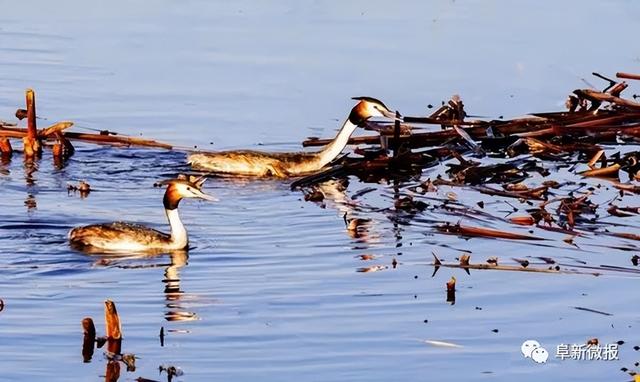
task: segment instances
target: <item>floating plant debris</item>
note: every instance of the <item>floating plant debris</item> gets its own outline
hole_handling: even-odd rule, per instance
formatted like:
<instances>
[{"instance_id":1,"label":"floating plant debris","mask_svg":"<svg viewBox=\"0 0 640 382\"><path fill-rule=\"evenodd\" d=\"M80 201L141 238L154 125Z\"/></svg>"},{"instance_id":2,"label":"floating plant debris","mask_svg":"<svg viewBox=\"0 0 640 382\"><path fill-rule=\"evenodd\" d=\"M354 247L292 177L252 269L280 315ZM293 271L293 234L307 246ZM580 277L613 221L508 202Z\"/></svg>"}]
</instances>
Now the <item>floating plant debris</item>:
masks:
<instances>
[{"instance_id":1,"label":"floating plant debris","mask_svg":"<svg viewBox=\"0 0 640 382\"><path fill-rule=\"evenodd\" d=\"M107 338L110 339L118 340L122 338L122 332L120 320L116 307L114 302L110 300L105 300L105 325Z\"/></svg>"},{"instance_id":2,"label":"floating plant debris","mask_svg":"<svg viewBox=\"0 0 640 382\"><path fill-rule=\"evenodd\" d=\"M131 354L123 354L121 357L122 362L127 366L127 371L131 372L136 370L135 362L136 358L135 355Z\"/></svg>"},{"instance_id":3,"label":"floating plant debris","mask_svg":"<svg viewBox=\"0 0 640 382\"><path fill-rule=\"evenodd\" d=\"M515 240L543 240L545 239L529 235L496 230L479 227L465 226L458 224L454 225L446 224L435 227L437 230L443 233L450 234L457 234L461 236L495 238Z\"/></svg>"},{"instance_id":4,"label":"floating plant debris","mask_svg":"<svg viewBox=\"0 0 640 382\"><path fill-rule=\"evenodd\" d=\"M447 291L455 291L456 282L456 278L452 276L451 278L446 284Z\"/></svg>"},{"instance_id":5,"label":"floating plant debris","mask_svg":"<svg viewBox=\"0 0 640 382\"><path fill-rule=\"evenodd\" d=\"M160 373L165 372L167 376L167 382L171 382L172 381L174 377L183 375L184 374L181 368L171 365L160 365L159 368Z\"/></svg>"},{"instance_id":6,"label":"floating plant debris","mask_svg":"<svg viewBox=\"0 0 640 382\"><path fill-rule=\"evenodd\" d=\"M372 266L366 267L362 267L357 269L357 272L366 273L376 272L384 270L388 268L387 266L381 265L374 265Z\"/></svg>"},{"instance_id":7,"label":"floating plant debris","mask_svg":"<svg viewBox=\"0 0 640 382\"><path fill-rule=\"evenodd\" d=\"M348 183L349 177L356 177L365 183L379 183L393 185L392 201L385 206L366 205L367 197L357 190L349 197L343 188L341 199L358 200L358 205L348 206L364 220L368 213L384 213L397 224L406 224L410 221L426 224L425 235L456 235L460 237L519 241L531 246L588 250L590 246L634 250L631 244L592 239L603 236L626 241L638 241L640 237L629 226L613 219L640 216L640 210L627 195L640 193L640 152L623 149L625 145L637 145L640 141L640 103L622 98L628 83L609 79L595 72L596 77L606 80L608 86L601 91L577 89L567 99L567 111L536 113L513 119L470 119L461 98L457 95L427 116L404 116L402 123L367 122L367 129L377 134L351 137L349 143L357 146L352 153L336 159L330 168L292 182L291 189L301 189L305 195L329 181ZM634 269L595 264L566 264L545 255L542 264L530 259L505 260L494 257L481 264L434 264L434 273L442 266L463 268L466 272L474 269L563 274L586 274L596 276L617 273L635 274ZM304 147L325 145L330 141L318 138L303 142ZM490 200L472 200L474 194L490 196ZM332 198L323 193L323 202ZM390 195L382 190L384 198Z\"/></svg>"},{"instance_id":8,"label":"floating plant debris","mask_svg":"<svg viewBox=\"0 0 640 382\"><path fill-rule=\"evenodd\" d=\"M584 307L574 306L573 308L577 310L579 310L594 313L603 315L608 316L613 316L613 314L606 312Z\"/></svg>"},{"instance_id":9,"label":"floating plant debris","mask_svg":"<svg viewBox=\"0 0 640 382\"><path fill-rule=\"evenodd\" d=\"M456 300L456 279L453 275L448 282L446 284L446 291L447 293L446 298L446 302L452 304L450 305L454 305Z\"/></svg>"},{"instance_id":10,"label":"floating plant debris","mask_svg":"<svg viewBox=\"0 0 640 382\"><path fill-rule=\"evenodd\" d=\"M514 265L498 264L499 261L497 257L488 258L485 263L470 263L470 256L464 253L460 258L459 263L447 263L443 262L433 253L434 261L431 265L434 267L433 277L441 267L464 269L468 274L470 270L491 270L506 271L525 272L542 273L561 274L565 273L570 274L581 274L597 276L601 275L603 271L622 272L635 272L635 270L630 268L616 269L612 269L606 266L598 267L576 264L571 265L558 263L550 263L553 259L549 258L545 258L542 263L534 264L525 259L511 259L519 265ZM453 285L455 288L455 278L453 278ZM590 270L601 270L600 272ZM559 264L554 266L549 264Z\"/></svg>"},{"instance_id":11,"label":"floating plant debris","mask_svg":"<svg viewBox=\"0 0 640 382\"><path fill-rule=\"evenodd\" d=\"M17 108L16 117L21 120L27 118L27 128L21 128L11 123L0 121L0 152L3 157L10 157L14 151L9 139L22 139L23 152L25 159L41 157L46 142L54 142L51 146L54 160L59 166L76 151L70 141L74 140L117 147L124 147L137 146L168 149L173 149L172 145L165 143L135 137L125 136L107 131L100 131L99 134L70 132L66 130L72 127L75 123L68 121L58 122L46 128L38 130L36 108L35 93L34 89L27 89L25 93L26 103L26 109Z\"/></svg>"},{"instance_id":12,"label":"floating plant debris","mask_svg":"<svg viewBox=\"0 0 640 382\"><path fill-rule=\"evenodd\" d=\"M91 361L94 351L96 339L96 330L92 318L87 317L82 320L83 336L83 345L82 350L83 360L85 363Z\"/></svg>"},{"instance_id":13,"label":"floating plant debris","mask_svg":"<svg viewBox=\"0 0 640 382\"><path fill-rule=\"evenodd\" d=\"M91 192L91 188L90 184L84 181L80 181L77 186L72 184L67 185L67 190L69 193L72 192L78 192L82 198L86 197Z\"/></svg>"}]
</instances>

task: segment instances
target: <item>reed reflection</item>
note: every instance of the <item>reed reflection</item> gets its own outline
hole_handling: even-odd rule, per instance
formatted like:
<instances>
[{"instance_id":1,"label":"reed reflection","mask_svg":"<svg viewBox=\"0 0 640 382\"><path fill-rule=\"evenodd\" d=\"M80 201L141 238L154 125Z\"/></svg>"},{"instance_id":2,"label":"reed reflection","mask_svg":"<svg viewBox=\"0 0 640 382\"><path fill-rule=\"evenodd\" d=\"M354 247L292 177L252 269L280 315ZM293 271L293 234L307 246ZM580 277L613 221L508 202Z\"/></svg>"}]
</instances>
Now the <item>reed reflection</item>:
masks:
<instances>
[{"instance_id":1,"label":"reed reflection","mask_svg":"<svg viewBox=\"0 0 640 382\"><path fill-rule=\"evenodd\" d=\"M120 376L120 365L118 361L110 360L109 360L106 365L105 374L105 382L116 382L119 380Z\"/></svg>"},{"instance_id":2,"label":"reed reflection","mask_svg":"<svg viewBox=\"0 0 640 382\"><path fill-rule=\"evenodd\" d=\"M4 175L8 175L9 171L7 167L11 164L12 155L2 152L0 152L0 165L2 165L2 167L0 167L0 174Z\"/></svg>"},{"instance_id":3,"label":"reed reflection","mask_svg":"<svg viewBox=\"0 0 640 382\"><path fill-rule=\"evenodd\" d=\"M27 196L24 203L28 211L30 211L37 208L37 201L35 195L34 189L36 185L37 178L35 176L38 170L38 164L34 157L25 157L23 164L25 181L27 192Z\"/></svg>"}]
</instances>

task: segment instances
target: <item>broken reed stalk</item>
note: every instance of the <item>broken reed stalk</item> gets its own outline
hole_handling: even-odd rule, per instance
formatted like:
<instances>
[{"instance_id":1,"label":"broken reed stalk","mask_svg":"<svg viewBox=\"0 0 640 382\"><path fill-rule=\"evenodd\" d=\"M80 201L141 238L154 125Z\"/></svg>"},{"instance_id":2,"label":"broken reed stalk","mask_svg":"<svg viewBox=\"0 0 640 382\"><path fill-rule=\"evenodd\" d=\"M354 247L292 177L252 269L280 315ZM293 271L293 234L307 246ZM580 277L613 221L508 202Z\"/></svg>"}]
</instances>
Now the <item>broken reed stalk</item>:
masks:
<instances>
[{"instance_id":1,"label":"broken reed stalk","mask_svg":"<svg viewBox=\"0 0 640 382\"><path fill-rule=\"evenodd\" d=\"M457 268L471 270L489 270L512 271L542 273L549 273L558 274L562 273L579 274L585 274L597 276L601 273L593 272L565 271L558 270L551 268L552 269L544 268L526 267L511 265L476 264L469 264L465 265L459 264L449 264L445 263L435 264L435 263L431 266L453 268Z\"/></svg>"},{"instance_id":2,"label":"broken reed stalk","mask_svg":"<svg viewBox=\"0 0 640 382\"><path fill-rule=\"evenodd\" d=\"M350 138L348 143L353 145L364 144L374 145L379 143L381 135L386 136L391 147L401 144L405 145L409 148L416 148L441 145L453 139L459 139L461 130L474 140L494 139L498 137L521 136L550 137L568 135L591 135L596 141L609 140L613 138L619 133L630 136L640 136L640 130L636 124L640 119L640 108L636 108L637 103L624 100L611 94L599 92L578 90L579 94L587 94L593 98L603 97L607 100L616 103L628 104L631 110L612 110L600 109L597 114L589 111L534 113L529 117L504 121L500 120L485 121L481 120L463 121L450 119L442 120L430 117L404 117L405 123L412 123L438 125L447 127L460 126L458 133L454 128L438 131L432 131L402 135L396 138L392 129L383 128L388 125L371 122L370 125L381 127L373 130L379 131L380 135L370 135ZM303 146L320 146L328 144L331 140L314 138L303 141ZM487 130L490 126L493 136L487 135Z\"/></svg>"},{"instance_id":3,"label":"broken reed stalk","mask_svg":"<svg viewBox=\"0 0 640 382\"><path fill-rule=\"evenodd\" d=\"M119 146L135 146L159 148L171 150L174 148L171 144L140 138L118 135L109 135L71 132L64 132L63 137L69 140L77 140L92 143ZM14 127L0 127L0 137L13 138L24 138L27 134L27 129ZM45 139L54 139L56 135L48 135Z\"/></svg>"},{"instance_id":4,"label":"broken reed stalk","mask_svg":"<svg viewBox=\"0 0 640 382\"><path fill-rule=\"evenodd\" d=\"M534 189L523 191L508 191L495 189L487 186L477 186L472 188L482 193L494 196L499 196L519 199L530 200L546 200L543 196L545 191L547 190L547 187L541 187ZM462 184L457 186L466 187L466 185Z\"/></svg>"},{"instance_id":5,"label":"broken reed stalk","mask_svg":"<svg viewBox=\"0 0 640 382\"><path fill-rule=\"evenodd\" d=\"M400 145L400 140L399 142L400 134L400 114L397 110L395 113L396 118L394 122L394 136L393 157L397 157L399 151Z\"/></svg>"},{"instance_id":6,"label":"broken reed stalk","mask_svg":"<svg viewBox=\"0 0 640 382\"><path fill-rule=\"evenodd\" d=\"M19 128L0 121L0 153L4 156L9 155L13 152L9 138L22 138L24 147L24 155L29 158L40 155L42 151L42 140L56 140L54 147L54 158L61 160L73 154L74 150L69 140L77 140L94 143L118 146L137 146L161 148L170 150L174 148L172 145L152 140L116 135L106 132L98 134L89 134L66 132L61 132L74 124L70 122L60 122L40 131L37 130L35 93L33 89L27 89L25 93L26 103L26 110L18 109L15 116L20 119L27 118L27 128Z\"/></svg>"},{"instance_id":7,"label":"broken reed stalk","mask_svg":"<svg viewBox=\"0 0 640 382\"><path fill-rule=\"evenodd\" d=\"M529 235L491 229L481 227L465 226L458 224L454 225L448 224L440 225L435 227L439 232L447 234L455 234L468 237L478 237L491 238L515 240L536 240L541 241L546 239L540 237Z\"/></svg>"},{"instance_id":8,"label":"broken reed stalk","mask_svg":"<svg viewBox=\"0 0 640 382\"><path fill-rule=\"evenodd\" d=\"M33 157L39 155L43 148L37 134L36 117L35 92L31 89L26 89L27 123L27 129L26 136L23 137L24 153L25 157Z\"/></svg>"},{"instance_id":9,"label":"broken reed stalk","mask_svg":"<svg viewBox=\"0 0 640 382\"><path fill-rule=\"evenodd\" d=\"M470 270L488 270L511 271L524 272L541 273L564 274L580 274L598 276L602 274L598 272L593 272L570 269L562 269L559 267L539 268L527 266L503 265L499 265L496 258L495 262L487 263L471 264L469 255L465 254L460 257L459 263L444 263L437 257L435 253L431 253L434 258L434 262L430 265L434 267L434 276L440 267L464 269L468 274ZM582 267L580 268L593 269L598 269L591 267ZM453 285L455 288L455 278L451 277L454 281ZM449 287L449 283L447 283L447 287Z\"/></svg>"},{"instance_id":10,"label":"broken reed stalk","mask_svg":"<svg viewBox=\"0 0 640 382\"><path fill-rule=\"evenodd\" d=\"M113 354L121 354L121 349L122 335L120 319L118 315L116 307L114 302L110 300L105 300L105 322L106 334L108 341L108 351Z\"/></svg>"},{"instance_id":11,"label":"broken reed stalk","mask_svg":"<svg viewBox=\"0 0 640 382\"><path fill-rule=\"evenodd\" d=\"M3 157L8 157L12 155L13 151L10 141L8 138L0 138L0 155Z\"/></svg>"},{"instance_id":12,"label":"broken reed stalk","mask_svg":"<svg viewBox=\"0 0 640 382\"><path fill-rule=\"evenodd\" d=\"M593 90L589 89L581 89L579 90L575 90L574 92L577 96L586 98L586 99L598 101L604 101L612 103L634 109L640 110L640 103L638 103L615 96L615 95Z\"/></svg>"},{"instance_id":13,"label":"broken reed stalk","mask_svg":"<svg viewBox=\"0 0 640 382\"><path fill-rule=\"evenodd\" d=\"M35 96L35 92L31 89L27 89L26 92L27 121L28 130L27 135L28 138L33 139L37 138L36 115Z\"/></svg>"},{"instance_id":14,"label":"broken reed stalk","mask_svg":"<svg viewBox=\"0 0 640 382\"><path fill-rule=\"evenodd\" d=\"M82 349L83 361L86 363L91 361L94 352L96 337L96 333L95 326L93 321L91 317L87 317L82 320L83 336L83 345Z\"/></svg>"},{"instance_id":15,"label":"broken reed stalk","mask_svg":"<svg viewBox=\"0 0 640 382\"><path fill-rule=\"evenodd\" d=\"M617 78L629 79L636 80L640 80L640 75L636 74L627 73L623 72L617 72L616 75Z\"/></svg>"},{"instance_id":16,"label":"broken reed stalk","mask_svg":"<svg viewBox=\"0 0 640 382\"><path fill-rule=\"evenodd\" d=\"M117 310L114 302L110 300L105 300L105 320L106 334L107 338L112 339L122 339L121 325Z\"/></svg>"},{"instance_id":17,"label":"broken reed stalk","mask_svg":"<svg viewBox=\"0 0 640 382\"><path fill-rule=\"evenodd\" d=\"M389 143L391 147L405 143L412 148L427 146L438 145L450 139L459 136L454 130L439 131L413 134L406 136L399 136L397 139L393 137L389 137ZM370 135L366 136L351 137L347 143L351 145L364 144L377 144L380 140L380 135ZM308 139L302 142L304 147L313 146L323 146L330 143L333 139ZM476 138L485 136L485 128L470 128L468 131L471 136Z\"/></svg>"},{"instance_id":18,"label":"broken reed stalk","mask_svg":"<svg viewBox=\"0 0 640 382\"><path fill-rule=\"evenodd\" d=\"M586 177L599 177L604 178L602 177L618 179L619 177L619 170L621 167L621 165L617 163L611 166L600 168L595 168L588 170L582 171L577 174Z\"/></svg>"},{"instance_id":19,"label":"broken reed stalk","mask_svg":"<svg viewBox=\"0 0 640 382\"><path fill-rule=\"evenodd\" d=\"M96 334L96 331L94 323L91 317L87 317L82 320L83 335L88 336L92 337L95 341Z\"/></svg>"},{"instance_id":20,"label":"broken reed stalk","mask_svg":"<svg viewBox=\"0 0 640 382\"><path fill-rule=\"evenodd\" d=\"M75 123L68 121L64 121L62 122L58 122L42 130L38 131L38 137L41 138L57 137L57 134L73 126Z\"/></svg>"},{"instance_id":21,"label":"broken reed stalk","mask_svg":"<svg viewBox=\"0 0 640 382\"><path fill-rule=\"evenodd\" d=\"M451 303L449 304L453 305L455 304L456 296L456 279L453 275L450 280L446 283L446 289L447 293L446 302Z\"/></svg>"},{"instance_id":22,"label":"broken reed stalk","mask_svg":"<svg viewBox=\"0 0 640 382\"><path fill-rule=\"evenodd\" d=\"M55 160L59 161L63 161L70 157L75 151L75 149L69 140L68 141L60 131L56 131L55 135L58 141L58 142L54 144L52 151Z\"/></svg>"}]
</instances>

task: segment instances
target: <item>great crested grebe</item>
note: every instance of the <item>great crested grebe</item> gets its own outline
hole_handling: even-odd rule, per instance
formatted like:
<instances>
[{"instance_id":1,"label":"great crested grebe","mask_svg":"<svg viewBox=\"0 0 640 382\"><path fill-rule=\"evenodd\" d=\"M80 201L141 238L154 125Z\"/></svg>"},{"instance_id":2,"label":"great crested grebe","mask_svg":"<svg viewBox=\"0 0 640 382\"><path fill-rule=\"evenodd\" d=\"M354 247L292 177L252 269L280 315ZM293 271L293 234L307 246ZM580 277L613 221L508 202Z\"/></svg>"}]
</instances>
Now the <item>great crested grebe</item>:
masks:
<instances>
[{"instance_id":1,"label":"great crested grebe","mask_svg":"<svg viewBox=\"0 0 640 382\"><path fill-rule=\"evenodd\" d=\"M188 248L188 239L187 232L178 214L178 204L184 198L198 198L217 202L217 199L202 192L201 187L206 179L202 178L197 179L174 179L160 182L167 185L163 200L165 210L171 229L170 235L144 226L136 224L121 222L106 223L73 228L69 233L69 241L72 246L92 251L96 249L111 251L131 251L135 252L146 251L170 251Z\"/></svg>"},{"instance_id":2,"label":"great crested grebe","mask_svg":"<svg viewBox=\"0 0 640 382\"><path fill-rule=\"evenodd\" d=\"M360 102L353 109L336 136L325 148L318 152L309 153L305 152L286 153L272 152L264 152L248 150L226 151L208 153L204 152L195 153L188 155L188 161L194 169L209 171L215 173L246 176L271 176L283 178L311 173L319 170L336 158L343 150L352 134L358 126L362 126L370 117L384 117L395 119L397 114L390 110L379 100L369 97L353 97Z\"/></svg>"}]
</instances>

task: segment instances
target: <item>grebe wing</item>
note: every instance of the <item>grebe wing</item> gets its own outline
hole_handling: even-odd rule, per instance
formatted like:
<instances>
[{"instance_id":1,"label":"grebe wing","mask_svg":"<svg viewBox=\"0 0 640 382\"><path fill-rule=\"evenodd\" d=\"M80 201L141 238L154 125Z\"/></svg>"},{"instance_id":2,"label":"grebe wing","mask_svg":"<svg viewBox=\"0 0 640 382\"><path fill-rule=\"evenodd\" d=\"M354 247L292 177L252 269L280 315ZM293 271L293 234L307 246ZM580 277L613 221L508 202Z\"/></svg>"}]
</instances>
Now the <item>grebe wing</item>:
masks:
<instances>
[{"instance_id":1,"label":"grebe wing","mask_svg":"<svg viewBox=\"0 0 640 382\"><path fill-rule=\"evenodd\" d=\"M236 150L238 151L205 152L195 153L188 155L188 163L195 168L214 172L215 173L225 173L241 175L252 175L286 177L290 175L290 170L305 164L313 162L316 157L313 153L297 152L293 153L279 152L264 152L248 150ZM293 171L294 174L299 171Z\"/></svg>"},{"instance_id":2,"label":"grebe wing","mask_svg":"<svg viewBox=\"0 0 640 382\"><path fill-rule=\"evenodd\" d=\"M207 152L197 152L188 155L187 161L192 164L198 164L198 162L240 162L253 163L267 160L290 161L303 161L312 159L315 157L315 153L305 152L266 152L250 150L235 150L233 151Z\"/></svg>"},{"instance_id":3,"label":"grebe wing","mask_svg":"<svg viewBox=\"0 0 640 382\"><path fill-rule=\"evenodd\" d=\"M160 241L165 241L169 240L169 235L142 225L132 223L120 222L112 222L114 223L98 224L74 228L70 231L69 235L70 241L82 244L91 245L129 241L138 243L141 245L151 245Z\"/></svg>"}]
</instances>

